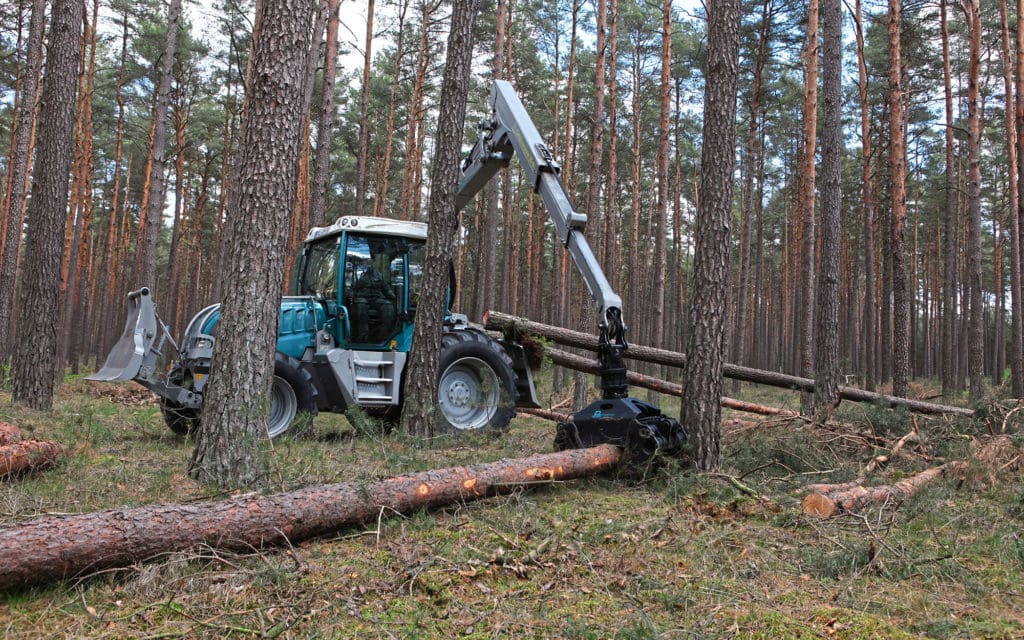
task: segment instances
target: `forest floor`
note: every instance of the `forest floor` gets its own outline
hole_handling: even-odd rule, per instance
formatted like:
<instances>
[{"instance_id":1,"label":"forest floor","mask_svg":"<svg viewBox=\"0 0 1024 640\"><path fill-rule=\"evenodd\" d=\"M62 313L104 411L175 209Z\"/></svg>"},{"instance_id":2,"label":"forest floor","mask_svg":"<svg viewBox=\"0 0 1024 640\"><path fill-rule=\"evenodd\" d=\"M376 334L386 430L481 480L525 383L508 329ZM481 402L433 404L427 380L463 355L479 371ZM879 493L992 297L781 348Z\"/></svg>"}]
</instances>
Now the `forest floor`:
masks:
<instances>
[{"instance_id":1,"label":"forest floor","mask_svg":"<svg viewBox=\"0 0 1024 640\"><path fill-rule=\"evenodd\" d=\"M53 585L0 595L0 636L7 638L455 638L1024 638L1024 477L975 462L965 479L941 479L902 504L824 520L803 515L797 488L810 482L847 482L917 422L923 440L871 475L866 484L888 483L948 459L971 460L973 451L1003 425L1000 417L957 422L844 403L834 426L822 429L797 420L770 419L726 428L723 475L700 476L681 468L665 468L638 482L601 476L403 517L390 517L284 550L230 555L207 547ZM167 431L153 399L139 387L98 385L73 380L64 385L52 412L40 413L11 408L9 395L0 392L0 420L18 424L29 437L57 440L69 448L67 460L55 469L0 484L0 527L38 516L216 497L183 475L193 444ZM503 437L441 437L425 444L399 435L356 434L343 416L320 415L311 436L275 440L266 450L267 474L259 490L276 491L551 451L553 424L519 416ZM795 408L796 394L744 388L739 398ZM752 497L735 488L725 474L738 478L765 498ZM1006 430L1019 446L1024 435L1012 420ZM678 412L678 403L661 399L667 413Z\"/></svg>"}]
</instances>

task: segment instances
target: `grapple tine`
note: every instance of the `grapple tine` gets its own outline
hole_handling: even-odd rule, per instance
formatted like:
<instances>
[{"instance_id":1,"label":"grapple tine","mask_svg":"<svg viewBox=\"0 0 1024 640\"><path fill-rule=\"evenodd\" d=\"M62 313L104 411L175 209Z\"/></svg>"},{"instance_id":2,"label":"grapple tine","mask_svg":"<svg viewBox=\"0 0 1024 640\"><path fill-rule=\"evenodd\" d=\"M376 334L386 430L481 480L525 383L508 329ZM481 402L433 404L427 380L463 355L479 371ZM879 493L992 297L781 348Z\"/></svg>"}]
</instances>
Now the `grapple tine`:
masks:
<instances>
[{"instance_id":1,"label":"grapple tine","mask_svg":"<svg viewBox=\"0 0 1024 640\"><path fill-rule=\"evenodd\" d=\"M157 321L155 309L148 286L128 294L128 313L123 333L110 352L102 369L85 379L96 381L125 381L135 379L141 371L144 359L152 345L157 333Z\"/></svg>"}]
</instances>

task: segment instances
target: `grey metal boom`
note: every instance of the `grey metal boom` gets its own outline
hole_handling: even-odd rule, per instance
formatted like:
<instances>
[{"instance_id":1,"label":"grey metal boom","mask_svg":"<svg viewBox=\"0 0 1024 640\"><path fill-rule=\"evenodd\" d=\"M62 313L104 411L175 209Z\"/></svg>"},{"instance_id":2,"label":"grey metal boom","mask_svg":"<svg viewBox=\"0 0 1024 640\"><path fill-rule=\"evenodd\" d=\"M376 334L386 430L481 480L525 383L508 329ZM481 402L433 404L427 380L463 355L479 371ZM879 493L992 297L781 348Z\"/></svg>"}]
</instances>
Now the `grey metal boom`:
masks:
<instances>
[{"instance_id":1,"label":"grey metal boom","mask_svg":"<svg viewBox=\"0 0 1024 640\"><path fill-rule=\"evenodd\" d=\"M622 300L612 288L583 233L588 217L575 210L560 179L560 166L538 132L531 118L510 83L496 79L491 93L492 119L481 122L479 138L463 164L463 171L456 202L459 209L465 206L489 181L497 171L508 165L514 152L535 192L539 194L560 239L569 252L590 294L598 305L600 325L611 328L608 310L612 308L621 311Z\"/></svg>"},{"instance_id":2,"label":"grey metal boom","mask_svg":"<svg viewBox=\"0 0 1024 640\"><path fill-rule=\"evenodd\" d=\"M621 355L628 347L621 311L622 301L609 282L584 235L587 216L575 210L560 179L560 167L551 151L545 144L523 104L510 83L496 79L491 92L492 119L480 122L478 140L464 161L456 201L457 208L461 209L482 189L499 170L509 165L513 154L518 157L520 164L535 192L539 194L560 240L567 249L591 296L597 305L600 340L607 347L599 351L602 388L606 397L625 398L627 387Z\"/></svg>"}]
</instances>

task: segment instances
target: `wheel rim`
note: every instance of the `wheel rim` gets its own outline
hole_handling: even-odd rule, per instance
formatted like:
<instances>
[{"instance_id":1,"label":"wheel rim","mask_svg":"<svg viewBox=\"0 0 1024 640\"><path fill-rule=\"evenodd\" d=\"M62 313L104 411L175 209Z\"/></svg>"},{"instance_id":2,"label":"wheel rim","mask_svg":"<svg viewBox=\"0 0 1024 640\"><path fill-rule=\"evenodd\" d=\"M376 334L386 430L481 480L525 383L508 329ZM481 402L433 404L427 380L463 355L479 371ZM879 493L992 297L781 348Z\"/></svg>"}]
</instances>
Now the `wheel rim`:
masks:
<instances>
[{"instance_id":1,"label":"wheel rim","mask_svg":"<svg viewBox=\"0 0 1024 640\"><path fill-rule=\"evenodd\" d=\"M271 390L270 409L268 420L268 437L273 438L285 432L296 415L297 411L297 401L294 390L289 383L279 376L274 376Z\"/></svg>"},{"instance_id":2,"label":"wheel rim","mask_svg":"<svg viewBox=\"0 0 1024 640\"><path fill-rule=\"evenodd\" d=\"M454 361L442 374L439 386L439 404L442 412L450 424L459 430L478 429L486 427L497 411L500 397L500 388L497 376L491 367L480 359L467 357Z\"/></svg>"}]
</instances>

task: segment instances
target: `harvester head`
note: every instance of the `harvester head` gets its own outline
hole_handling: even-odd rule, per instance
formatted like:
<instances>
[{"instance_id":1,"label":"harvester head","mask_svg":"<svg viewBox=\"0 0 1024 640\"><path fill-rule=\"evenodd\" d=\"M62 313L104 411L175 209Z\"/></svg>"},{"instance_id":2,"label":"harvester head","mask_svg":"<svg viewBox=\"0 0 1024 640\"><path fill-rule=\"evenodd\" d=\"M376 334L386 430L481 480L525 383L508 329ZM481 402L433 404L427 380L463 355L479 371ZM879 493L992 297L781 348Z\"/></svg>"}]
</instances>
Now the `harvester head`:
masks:
<instances>
[{"instance_id":1,"label":"harvester head","mask_svg":"<svg viewBox=\"0 0 1024 640\"><path fill-rule=\"evenodd\" d=\"M571 422L558 423L555 441L557 449L587 448L606 443L620 446L624 448L623 467L628 468L644 465L659 455L679 457L686 451L686 433L678 421L663 414L657 406L636 398L607 398L594 402L575 414Z\"/></svg>"}]
</instances>

